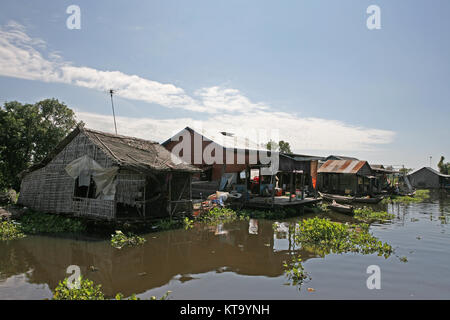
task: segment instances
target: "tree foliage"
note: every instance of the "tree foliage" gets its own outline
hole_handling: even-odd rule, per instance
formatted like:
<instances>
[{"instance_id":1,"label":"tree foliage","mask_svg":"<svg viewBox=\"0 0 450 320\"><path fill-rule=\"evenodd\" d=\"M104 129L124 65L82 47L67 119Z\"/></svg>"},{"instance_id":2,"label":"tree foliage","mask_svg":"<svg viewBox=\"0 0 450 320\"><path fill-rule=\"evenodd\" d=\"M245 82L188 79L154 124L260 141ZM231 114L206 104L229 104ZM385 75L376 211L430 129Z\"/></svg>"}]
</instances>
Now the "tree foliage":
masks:
<instances>
[{"instance_id":1,"label":"tree foliage","mask_svg":"<svg viewBox=\"0 0 450 320\"><path fill-rule=\"evenodd\" d=\"M55 99L46 99L33 104L23 104L16 101L6 102L0 109L0 126L2 129L0 132L0 189L5 188L12 188L18 191L20 184L19 173L26 169L31 165L40 161L72 130L76 127L77 123L74 112L64 104Z\"/></svg>"},{"instance_id":2,"label":"tree foliage","mask_svg":"<svg viewBox=\"0 0 450 320\"><path fill-rule=\"evenodd\" d=\"M450 174L450 162L448 162L444 163L445 157L443 156L442 155L438 164L438 166L440 173L445 174Z\"/></svg>"},{"instance_id":3,"label":"tree foliage","mask_svg":"<svg viewBox=\"0 0 450 320\"><path fill-rule=\"evenodd\" d=\"M277 143L275 141L269 140L271 141L267 142L266 147L268 150L278 150L278 151L283 153L292 154L292 153L289 142L288 142L281 140Z\"/></svg>"}]
</instances>

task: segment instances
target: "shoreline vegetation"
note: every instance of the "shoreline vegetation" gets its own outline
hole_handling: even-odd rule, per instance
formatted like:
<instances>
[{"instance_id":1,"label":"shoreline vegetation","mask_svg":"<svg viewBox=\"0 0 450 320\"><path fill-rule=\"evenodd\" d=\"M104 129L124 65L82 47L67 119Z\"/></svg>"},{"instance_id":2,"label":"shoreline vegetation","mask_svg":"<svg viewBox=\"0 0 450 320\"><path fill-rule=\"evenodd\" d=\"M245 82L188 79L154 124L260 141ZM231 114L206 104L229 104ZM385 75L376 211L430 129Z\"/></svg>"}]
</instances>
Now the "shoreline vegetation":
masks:
<instances>
[{"instance_id":1,"label":"shoreline vegetation","mask_svg":"<svg viewBox=\"0 0 450 320\"><path fill-rule=\"evenodd\" d=\"M113 225L98 223L91 224L80 218L39 212L24 208L17 208L14 204L9 206L20 212L17 216L2 222L0 229L0 240L10 240L23 238L27 235L73 233L84 233L90 231L96 231L100 234L104 234L118 231L123 232L120 239L116 233L114 244L120 247L141 244L143 240L139 240L135 234L184 228L187 230L193 228L195 223L217 224L250 219L266 219L270 220L290 218L301 216L301 212L292 208L272 210L252 210L246 209L238 210L216 207L197 217L183 217L179 219L166 218L144 223L138 226L128 223ZM354 220L367 223L380 222L386 222L391 220L395 217L385 211L374 211L371 207L366 206L355 209ZM430 196L430 190L417 190L415 197L405 196L392 196L383 200L381 204L396 203L418 203L428 200ZM323 214L331 212L324 203L306 209L314 214ZM125 234L132 236L129 240Z\"/></svg>"}]
</instances>

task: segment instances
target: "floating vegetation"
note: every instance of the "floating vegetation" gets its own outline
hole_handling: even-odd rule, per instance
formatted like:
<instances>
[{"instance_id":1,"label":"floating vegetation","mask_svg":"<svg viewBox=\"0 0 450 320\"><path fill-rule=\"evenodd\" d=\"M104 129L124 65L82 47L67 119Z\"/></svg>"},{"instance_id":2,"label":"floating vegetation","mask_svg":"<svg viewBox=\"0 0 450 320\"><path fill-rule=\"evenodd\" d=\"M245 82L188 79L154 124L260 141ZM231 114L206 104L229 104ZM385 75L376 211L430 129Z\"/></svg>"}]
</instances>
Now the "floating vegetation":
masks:
<instances>
[{"instance_id":1,"label":"floating vegetation","mask_svg":"<svg viewBox=\"0 0 450 320\"><path fill-rule=\"evenodd\" d=\"M247 209L241 210L239 211L239 215L250 218L259 219L266 219L270 220L281 219L298 215L298 211L296 209L292 208L283 208L285 209L265 210L251 210Z\"/></svg>"},{"instance_id":2,"label":"floating vegetation","mask_svg":"<svg viewBox=\"0 0 450 320\"><path fill-rule=\"evenodd\" d=\"M78 288L74 286L69 286L68 279L69 278L65 278L62 282L60 281L58 285L55 289L53 293L53 300L105 300L107 299L101 289L103 287L100 285L94 285L93 281L79 277L79 284ZM117 293L114 298L116 300L141 300L134 294L127 298L126 299L122 293ZM167 300L171 292L172 291L168 291L159 299L155 296L150 297L150 300Z\"/></svg>"},{"instance_id":3,"label":"floating vegetation","mask_svg":"<svg viewBox=\"0 0 450 320\"><path fill-rule=\"evenodd\" d=\"M237 212L233 210L228 208L224 208L214 207L214 208L208 211L197 218L200 221L212 224L231 222L238 220L243 220L248 219L248 216L242 216L244 215L239 216Z\"/></svg>"},{"instance_id":4,"label":"floating vegetation","mask_svg":"<svg viewBox=\"0 0 450 320\"><path fill-rule=\"evenodd\" d=\"M36 212L31 210L27 210L20 218L21 227L24 232L28 234L47 233L61 233L66 232L75 233L82 232L86 230L86 225L80 220L74 218L64 217L59 215Z\"/></svg>"},{"instance_id":5,"label":"floating vegetation","mask_svg":"<svg viewBox=\"0 0 450 320\"><path fill-rule=\"evenodd\" d=\"M405 263L409 261L408 260L406 256L403 256L399 258L400 261Z\"/></svg>"},{"instance_id":6,"label":"floating vegetation","mask_svg":"<svg viewBox=\"0 0 450 320\"><path fill-rule=\"evenodd\" d=\"M330 253L335 253L354 252L366 254L376 253L380 256L383 255L386 259L393 252L393 248L388 243L383 243L370 233L368 224L354 225L344 224L333 222L328 219L315 217L315 218L300 221L298 226L295 230L295 242L303 246L312 247L322 253L322 255Z\"/></svg>"},{"instance_id":7,"label":"floating vegetation","mask_svg":"<svg viewBox=\"0 0 450 320\"><path fill-rule=\"evenodd\" d=\"M69 278L65 278L62 282L60 281L58 285L55 289L53 295L53 300L105 300L104 294L101 290L101 285L94 285L93 281L79 277L79 287L77 288L74 286L69 286L68 279Z\"/></svg>"},{"instance_id":8,"label":"floating vegetation","mask_svg":"<svg viewBox=\"0 0 450 320\"><path fill-rule=\"evenodd\" d=\"M172 219L168 218L170 219L164 219L158 220L155 224L158 230L165 231L163 230L168 230L181 228L184 224L184 222L180 220Z\"/></svg>"},{"instance_id":9,"label":"floating vegetation","mask_svg":"<svg viewBox=\"0 0 450 320\"><path fill-rule=\"evenodd\" d=\"M193 227L193 222L195 222L187 217L185 217L183 221L184 226L186 230L187 230Z\"/></svg>"},{"instance_id":10,"label":"floating vegetation","mask_svg":"<svg viewBox=\"0 0 450 320\"><path fill-rule=\"evenodd\" d=\"M374 211L372 208L368 207L362 207L364 208L354 209L354 218L360 221L365 221L363 222L369 223L377 221L382 222L388 221L393 219L396 215L388 213L385 211Z\"/></svg>"},{"instance_id":11,"label":"floating vegetation","mask_svg":"<svg viewBox=\"0 0 450 320\"><path fill-rule=\"evenodd\" d=\"M306 279L311 279L305 271L304 267L303 267L301 258L297 257L298 258L293 258L290 264L286 263L285 261L283 265L285 268L285 273L289 280L291 281L292 285L298 286L300 287Z\"/></svg>"},{"instance_id":12,"label":"floating vegetation","mask_svg":"<svg viewBox=\"0 0 450 320\"><path fill-rule=\"evenodd\" d=\"M25 235L22 231L21 225L14 221L5 220L7 221L0 221L0 240L10 240L19 239L25 237Z\"/></svg>"},{"instance_id":13,"label":"floating vegetation","mask_svg":"<svg viewBox=\"0 0 450 320\"><path fill-rule=\"evenodd\" d=\"M130 233L126 235L121 231L117 230L115 234L111 235L111 245L116 248L119 249L123 248L125 246L135 246L140 245L146 242L146 241L147 240L142 237Z\"/></svg>"},{"instance_id":14,"label":"floating vegetation","mask_svg":"<svg viewBox=\"0 0 450 320\"><path fill-rule=\"evenodd\" d=\"M381 203L385 203L383 204L390 203L419 203L424 201L430 198L430 190L424 189L420 190L416 190L416 192L414 196L402 196L392 195L388 198L383 199Z\"/></svg>"}]
</instances>

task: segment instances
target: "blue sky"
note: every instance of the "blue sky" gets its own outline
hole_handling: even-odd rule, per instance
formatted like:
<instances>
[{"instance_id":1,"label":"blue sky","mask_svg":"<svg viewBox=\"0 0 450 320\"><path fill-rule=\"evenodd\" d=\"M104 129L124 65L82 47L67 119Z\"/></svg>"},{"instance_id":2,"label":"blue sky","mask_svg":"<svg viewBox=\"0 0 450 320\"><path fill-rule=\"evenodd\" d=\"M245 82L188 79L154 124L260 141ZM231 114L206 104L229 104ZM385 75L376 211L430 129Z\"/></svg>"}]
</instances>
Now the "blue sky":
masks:
<instances>
[{"instance_id":1,"label":"blue sky","mask_svg":"<svg viewBox=\"0 0 450 320\"><path fill-rule=\"evenodd\" d=\"M423 1L350 0L334 1L113 1L17 1L2 1L0 13L0 102L15 100L30 102L49 97L57 98L76 110L78 117L92 127L103 130L113 131L109 100L105 91L110 87L119 88L116 99L119 133L161 141L187 125L198 125L206 128L233 131L246 127L279 129L280 138L289 141L297 152L321 155L334 154L353 155L372 163L401 164L415 168L429 164L429 156L433 157L433 168L442 154L450 160L450 93L448 89L450 81L450 2L445 0ZM73 3L81 8L81 30L69 30L66 26L66 8ZM376 3L381 9L381 30L368 30L366 7Z\"/></svg>"}]
</instances>

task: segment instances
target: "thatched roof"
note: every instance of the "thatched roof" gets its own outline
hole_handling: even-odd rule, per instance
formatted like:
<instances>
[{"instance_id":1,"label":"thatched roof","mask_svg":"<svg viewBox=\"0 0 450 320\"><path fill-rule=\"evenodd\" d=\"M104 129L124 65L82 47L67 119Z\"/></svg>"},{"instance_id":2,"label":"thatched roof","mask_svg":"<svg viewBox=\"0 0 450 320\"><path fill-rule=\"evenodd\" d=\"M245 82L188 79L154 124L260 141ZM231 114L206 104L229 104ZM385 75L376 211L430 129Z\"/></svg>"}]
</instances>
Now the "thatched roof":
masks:
<instances>
[{"instance_id":1,"label":"thatched roof","mask_svg":"<svg viewBox=\"0 0 450 320\"><path fill-rule=\"evenodd\" d=\"M94 130L78 126L66 138L62 140L50 154L38 164L32 166L27 172L30 172L45 166L75 138L78 134L83 133L112 160L121 167L139 169L145 169L155 171L166 171L189 172L193 173L202 171L201 170L183 161L174 155L157 142L126 136L112 134ZM178 159L180 163L176 164L172 159Z\"/></svg>"}]
</instances>

